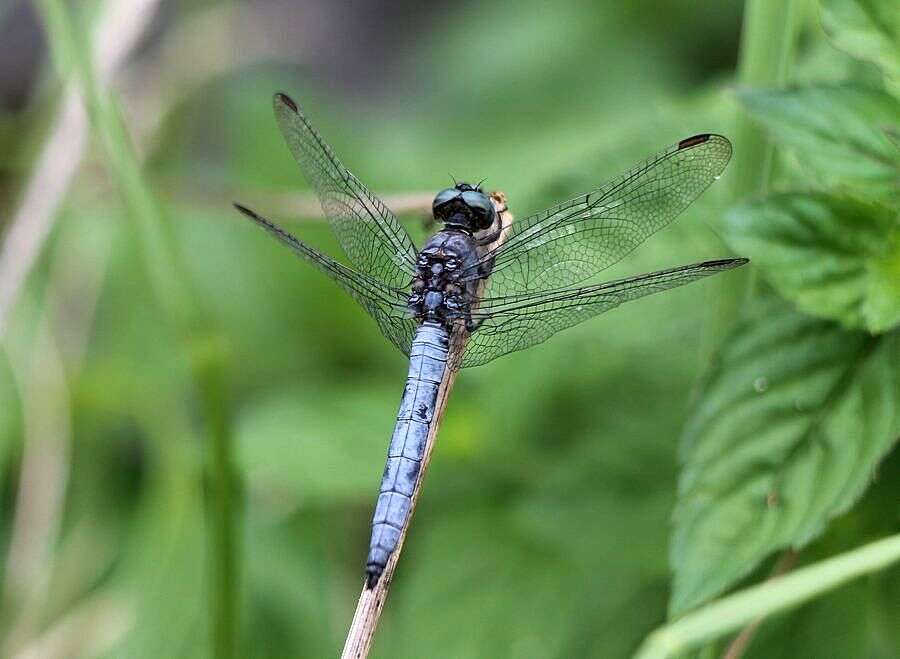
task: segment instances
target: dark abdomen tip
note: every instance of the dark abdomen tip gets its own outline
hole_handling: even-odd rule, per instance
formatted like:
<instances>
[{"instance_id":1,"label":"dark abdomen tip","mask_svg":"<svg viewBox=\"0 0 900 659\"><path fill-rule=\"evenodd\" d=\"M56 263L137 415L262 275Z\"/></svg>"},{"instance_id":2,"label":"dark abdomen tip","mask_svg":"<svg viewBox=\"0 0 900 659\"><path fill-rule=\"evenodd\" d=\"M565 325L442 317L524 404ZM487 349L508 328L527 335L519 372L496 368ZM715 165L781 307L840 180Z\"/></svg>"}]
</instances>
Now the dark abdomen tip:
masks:
<instances>
[{"instance_id":1,"label":"dark abdomen tip","mask_svg":"<svg viewBox=\"0 0 900 659\"><path fill-rule=\"evenodd\" d=\"M383 572L383 567L379 565L370 565L366 567L366 588L370 590L376 586Z\"/></svg>"}]
</instances>

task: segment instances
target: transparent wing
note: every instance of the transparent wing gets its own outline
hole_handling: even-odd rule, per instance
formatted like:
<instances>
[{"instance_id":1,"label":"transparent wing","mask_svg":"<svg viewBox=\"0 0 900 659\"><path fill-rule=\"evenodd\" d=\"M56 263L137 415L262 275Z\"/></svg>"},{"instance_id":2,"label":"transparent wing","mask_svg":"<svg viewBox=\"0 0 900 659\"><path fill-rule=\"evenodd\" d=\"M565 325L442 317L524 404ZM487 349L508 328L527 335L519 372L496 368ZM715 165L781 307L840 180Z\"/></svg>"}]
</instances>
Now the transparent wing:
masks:
<instances>
[{"instance_id":1,"label":"transparent wing","mask_svg":"<svg viewBox=\"0 0 900 659\"><path fill-rule=\"evenodd\" d=\"M388 286L381 282L341 264L301 241L272 222L243 206L234 204L238 210L290 248L299 256L313 265L327 275L362 306L376 322L384 336L408 357L412 339L416 329L416 323L410 316L406 308L407 293L398 288Z\"/></svg>"},{"instance_id":2,"label":"transparent wing","mask_svg":"<svg viewBox=\"0 0 900 659\"><path fill-rule=\"evenodd\" d=\"M478 327L469 338L460 366L465 367L482 365L502 355L541 343L557 332L634 299L673 288L747 263L747 259L726 259L699 263L589 286L564 290L520 294L484 299L472 316Z\"/></svg>"},{"instance_id":3,"label":"transparent wing","mask_svg":"<svg viewBox=\"0 0 900 659\"><path fill-rule=\"evenodd\" d=\"M414 273L416 250L409 236L390 210L351 173L344 167L316 130L312 127L293 100L285 94L277 93L273 102L277 122L290 150L305 176L315 189L333 230L347 256L361 273L395 287L408 286Z\"/></svg>"},{"instance_id":4,"label":"transparent wing","mask_svg":"<svg viewBox=\"0 0 900 659\"><path fill-rule=\"evenodd\" d=\"M699 196L724 169L731 155L731 145L724 136L704 134L685 139L596 190L515 222L509 239L481 259L482 263L493 261L487 294L493 296L560 289L582 282L619 261L648 237L667 225ZM478 277L473 268L472 277Z\"/></svg>"}]
</instances>

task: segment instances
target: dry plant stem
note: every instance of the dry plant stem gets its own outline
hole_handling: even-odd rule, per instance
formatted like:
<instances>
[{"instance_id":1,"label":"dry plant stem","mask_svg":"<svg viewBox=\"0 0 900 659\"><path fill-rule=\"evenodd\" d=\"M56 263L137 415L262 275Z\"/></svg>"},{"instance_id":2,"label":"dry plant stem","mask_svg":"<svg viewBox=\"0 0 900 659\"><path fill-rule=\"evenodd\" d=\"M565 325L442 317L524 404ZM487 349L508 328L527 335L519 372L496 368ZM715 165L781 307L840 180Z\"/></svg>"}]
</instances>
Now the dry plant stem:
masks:
<instances>
[{"instance_id":1,"label":"dry plant stem","mask_svg":"<svg viewBox=\"0 0 900 659\"><path fill-rule=\"evenodd\" d=\"M291 216L303 219L325 219L321 204L317 196L313 194L296 194L278 196L267 198L266 204L269 208L273 208L283 216ZM380 199L397 215L417 214L431 219L431 207L434 196L433 191L416 191L409 192L378 195Z\"/></svg>"},{"instance_id":2,"label":"dry plant stem","mask_svg":"<svg viewBox=\"0 0 900 659\"><path fill-rule=\"evenodd\" d=\"M3 640L3 656L9 656L39 628L53 564L53 548L57 541L69 474L69 448L72 439L70 395L66 383L66 365L72 374L80 370L100 292L110 244L109 235L104 233L91 261L83 261L78 252L57 250L42 316L39 322L32 355L14 362L22 398L24 423L23 452L8 554L3 594L5 606L17 613ZM76 307L71 304L75 290L79 303Z\"/></svg>"},{"instance_id":3,"label":"dry plant stem","mask_svg":"<svg viewBox=\"0 0 900 659\"><path fill-rule=\"evenodd\" d=\"M105 594L98 594L77 605L14 655L8 655L15 659L66 659L74 657L100 656L112 651L116 644L120 642L134 624L135 614L130 602Z\"/></svg>"},{"instance_id":4,"label":"dry plant stem","mask_svg":"<svg viewBox=\"0 0 900 659\"><path fill-rule=\"evenodd\" d=\"M50 231L54 218L85 151L88 122L80 96L71 84L65 93L58 113L53 122L55 128L46 141L34 171L26 187L17 211L11 220L0 250L0 334L4 333L10 311Z\"/></svg>"},{"instance_id":5,"label":"dry plant stem","mask_svg":"<svg viewBox=\"0 0 900 659\"><path fill-rule=\"evenodd\" d=\"M457 371L447 368L440 386L432 424L427 437L425 451L419 477L412 496L410 522L400 537L397 547L391 556L379 581L373 589L367 589L364 584L345 643L341 659L363 659L368 656L372 642L388 593L395 568L400 556L408 529L410 527L426 472L428 468L437 435L448 398L456 378ZM507 208L505 195L501 192L495 192L490 195L504 228L499 239L489 247L496 247L505 240L511 227L512 217ZM453 355L464 351L467 336L463 331L455 332L450 348L451 354L450 361L453 362ZM483 292L483 284L478 293Z\"/></svg>"},{"instance_id":6,"label":"dry plant stem","mask_svg":"<svg viewBox=\"0 0 900 659\"><path fill-rule=\"evenodd\" d=\"M237 656L237 539L234 502L237 498L236 477L231 462L231 428L226 397L227 347L212 318L203 307L203 299L194 289L187 265L180 252L164 207L146 181L130 131L119 108L117 95L98 79L95 54L103 51L94 49L80 28L80 20L65 0L34 0L43 17L52 55L61 74L80 84L94 131L105 152L107 171L115 183L140 239L142 256L151 294L163 315L172 325L190 359L191 370L207 424L209 452L210 493L217 505L211 506L212 552L211 566L213 575L210 602L214 655L219 659Z\"/></svg>"},{"instance_id":7,"label":"dry plant stem","mask_svg":"<svg viewBox=\"0 0 900 659\"><path fill-rule=\"evenodd\" d=\"M69 472L70 402L65 382L64 361L78 371L106 261L101 257L88 269L64 259L51 277L51 289L38 330L31 364L16 364L22 393L24 423L23 454L10 539L3 595L9 610L18 612L4 636L3 656L12 656L15 649L28 640L39 623L49 581L51 549L56 542ZM52 223L86 151L89 123L77 85L66 85L56 120L37 161L35 169L24 190L20 206L11 220L0 253L0 336L5 332L7 317L52 227ZM98 76L107 81L117 72L150 23L159 0L123 0L108 3L95 31L98 48ZM83 312L78 318L62 317L61 291L71 290L72 281L80 284L78 292ZM69 337L66 345L58 344L59 336ZM58 322L66 327L53 327Z\"/></svg>"},{"instance_id":8,"label":"dry plant stem","mask_svg":"<svg viewBox=\"0 0 900 659\"><path fill-rule=\"evenodd\" d=\"M290 222L320 222L326 219L318 197L312 193L268 195L264 198L260 197L257 204L253 201L258 195L248 192L211 188L199 189L194 187L187 196L179 195L172 198L183 206L193 204L197 205L221 207L221 199L231 196L244 200L251 208L257 206L266 206L273 216L278 216ZM416 191L389 193L381 193L376 190L377 196L396 214L400 216L408 215L427 220L432 218L431 207L434 196L434 191ZM103 182L98 181L97 185L104 186Z\"/></svg>"},{"instance_id":9,"label":"dry plant stem","mask_svg":"<svg viewBox=\"0 0 900 659\"><path fill-rule=\"evenodd\" d=\"M52 562L52 549L57 540L69 473L69 452L71 441L69 398L62 360L46 315L40 322L30 360L25 359L27 365L17 364L19 386L23 399L23 446L3 596L5 610L17 612L13 624L4 636L2 656L10 656L16 648L27 640L39 625Z\"/></svg>"},{"instance_id":10,"label":"dry plant stem","mask_svg":"<svg viewBox=\"0 0 900 659\"><path fill-rule=\"evenodd\" d=\"M137 144L148 148L177 99L185 98L211 81L265 62L292 62L300 66L307 59L307 45L316 41L308 37L320 29L316 21L296 22L291 3L266 3L265 8L247 3L204 3L210 6L198 7L195 2L189 12L183 12L176 21L170 23L151 52L135 61L122 76L122 96ZM284 25L292 25L290 30L284 30Z\"/></svg>"},{"instance_id":11,"label":"dry plant stem","mask_svg":"<svg viewBox=\"0 0 900 659\"><path fill-rule=\"evenodd\" d=\"M33 173L25 187L19 208L9 223L0 252L0 336L4 331L8 315L52 227L53 221L86 150L89 124L77 84L66 85L56 119L52 122L53 128L44 145ZM120 0L108 3L108 12L100 19L95 38L97 45L97 75L104 84L115 74L144 33L160 0Z\"/></svg>"},{"instance_id":12,"label":"dry plant stem","mask_svg":"<svg viewBox=\"0 0 900 659\"><path fill-rule=\"evenodd\" d=\"M722 659L740 659L749 646L759 627L764 619L757 619L742 629L740 633L734 638L722 656ZM797 560L797 555L796 551L789 549L783 553L773 568L771 573L767 580L769 581L776 579L792 569Z\"/></svg>"}]
</instances>

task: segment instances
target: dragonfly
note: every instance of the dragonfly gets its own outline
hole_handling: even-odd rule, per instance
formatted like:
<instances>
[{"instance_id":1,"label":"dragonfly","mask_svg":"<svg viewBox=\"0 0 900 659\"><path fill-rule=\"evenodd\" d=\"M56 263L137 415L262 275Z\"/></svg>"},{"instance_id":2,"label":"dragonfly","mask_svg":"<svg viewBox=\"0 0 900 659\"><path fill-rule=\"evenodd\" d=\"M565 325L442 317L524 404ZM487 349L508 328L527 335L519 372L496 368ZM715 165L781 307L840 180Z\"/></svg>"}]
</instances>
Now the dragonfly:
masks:
<instances>
[{"instance_id":1,"label":"dragonfly","mask_svg":"<svg viewBox=\"0 0 900 659\"><path fill-rule=\"evenodd\" d=\"M391 210L343 165L292 98L277 92L273 101L276 120L288 147L320 201L327 220L352 267L331 258L245 206L234 204L242 213L336 283L374 319L384 336L409 359L409 367L376 503L365 570L366 588L375 587L411 518L413 493L419 480L442 381L450 370L483 365L501 356L539 344L560 331L642 296L668 290L748 263L742 258L712 260L594 284L585 282L622 259L647 238L670 223L720 175L731 157L731 142L717 133L689 136L594 190L512 223L501 243L502 213L480 185L461 182L438 192L432 203L433 218L442 227L418 249ZM463 350L454 349L460 336L466 336Z\"/></svg>"}]
</instances>

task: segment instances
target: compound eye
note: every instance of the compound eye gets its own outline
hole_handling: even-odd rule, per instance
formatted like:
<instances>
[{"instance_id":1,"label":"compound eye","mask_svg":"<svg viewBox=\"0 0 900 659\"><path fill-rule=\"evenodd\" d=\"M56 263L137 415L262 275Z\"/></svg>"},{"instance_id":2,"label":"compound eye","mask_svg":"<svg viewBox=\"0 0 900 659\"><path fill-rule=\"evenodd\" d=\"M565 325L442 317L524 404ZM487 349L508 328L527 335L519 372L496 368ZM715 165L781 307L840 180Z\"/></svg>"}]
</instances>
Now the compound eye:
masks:
<instances>
[{"instance_id":1,"label":"compound eye","mask_svg":"<svg viewBox=\"0 0 900 659\"><path fill-rule=\"evenodd\" d=\"M484 193L477 191L469 191L463 193L463 200L471 211L476 224L475 228L479 230L487 229L492 225L494 218L494 207L490 200Z\"/></svg>"},{"instance_id":2,"label":"compound eye","mask_svg":"<svg viewBox=\"0 0 900 659\"><path fill-rule=\"evenodd\" d=\"M492 206L491 202L484 193L472 190L463 193L462 196L464 203L470 208L477 211L488 212Z\"/></svg>"},{"instance_id":3,"label":"compound eye","mask_svg":"<svg viewBox=\"0 0 900 659\"><path fill-rule=\"evenodd\" d=\"M492 207L486 209L478 207L472 209L473 228L478 231L488 229L493 225L495 216L495 209Z\"/></svg>"},{"instance_id":4,"label":"compound eye","mask_svg":"<svg viewBox=\"0 0 900 659\"><path fill-rule=\"evenodd\" d=\"M434 198L432 206L433 211L435 211L441 206L459 196L459 191L454 188L448 188L439 192Z\"/></svg>"},{"instance_id":5,"label":"compound eye","mask_svg":"<svg viewBox=\"0 0 900 659\"><path fill-rule=\"evenodd\" d=\"M483 216L478 218L479 224L478 228L483 230L491 227L494 223L496 212L492 205L487 214L486 212Z\"/></svg>"}]
</instances>

